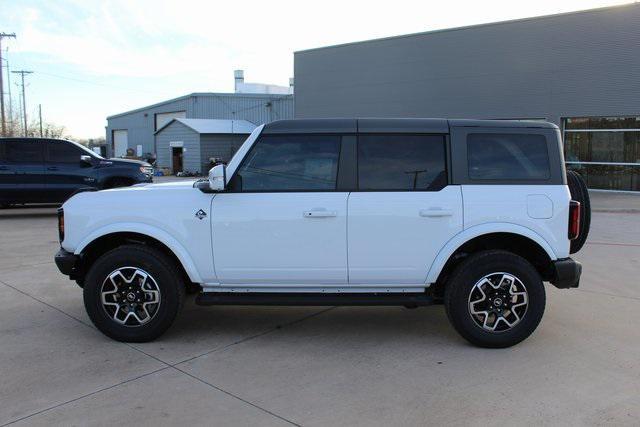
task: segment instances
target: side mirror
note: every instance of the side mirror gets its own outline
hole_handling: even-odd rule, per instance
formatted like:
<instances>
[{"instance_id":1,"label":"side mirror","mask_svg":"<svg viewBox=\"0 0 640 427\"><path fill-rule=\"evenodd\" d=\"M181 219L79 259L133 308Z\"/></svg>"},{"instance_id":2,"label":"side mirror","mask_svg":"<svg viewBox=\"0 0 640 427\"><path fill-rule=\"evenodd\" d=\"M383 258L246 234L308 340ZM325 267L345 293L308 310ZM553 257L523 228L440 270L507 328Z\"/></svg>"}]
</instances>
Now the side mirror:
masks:
<instances>
[{"instance_id":1,"label":"side mirror","mask_svg":"<svg viewBox=\"0 0 640 427\"><path fill-rule=\"evenodd\" d=\"M220 164L210 169L208 177L210 189L214 191L224 191L226 184L226 167L224 164Z\"/></svg>"},{"instance_id":2,"label":"side mirror","mask_svg":"<svg viewBox=\"0 0 640 427\"><path fill-rule=\"evenodd\" d=\"M91 165L92 163L92 157L89 155L81 155L80 158L81 163L83 163L87 165Z\"/></svg>"}]
</instances>

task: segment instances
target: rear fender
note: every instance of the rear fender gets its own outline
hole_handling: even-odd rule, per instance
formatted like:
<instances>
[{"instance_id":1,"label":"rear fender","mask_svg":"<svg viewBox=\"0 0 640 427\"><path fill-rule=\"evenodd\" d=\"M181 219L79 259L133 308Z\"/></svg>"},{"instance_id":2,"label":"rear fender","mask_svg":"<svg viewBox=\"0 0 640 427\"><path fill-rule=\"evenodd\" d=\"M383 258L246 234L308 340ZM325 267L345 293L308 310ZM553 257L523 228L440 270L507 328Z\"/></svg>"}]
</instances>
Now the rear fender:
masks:
<instances>
[{"instance_id":1,"label":"rear fender","mask_svg":"<svg viewBox=\"0 0 640 427\"><path fill-rule=\"evenodd\" d=\"M528 228L518 225L510 223L491 223L474 226L464 230L449 240L445 246L440 251L433 262L427 275L426 282L428 284L435 283L446 263L456 250L469 241L480 236L493 233L510 233L520 235L528 238L537 243L547 254L551 260L556 260L557 256L554 252L551 246L542 236Z\"/></svg>"}]
</instances>

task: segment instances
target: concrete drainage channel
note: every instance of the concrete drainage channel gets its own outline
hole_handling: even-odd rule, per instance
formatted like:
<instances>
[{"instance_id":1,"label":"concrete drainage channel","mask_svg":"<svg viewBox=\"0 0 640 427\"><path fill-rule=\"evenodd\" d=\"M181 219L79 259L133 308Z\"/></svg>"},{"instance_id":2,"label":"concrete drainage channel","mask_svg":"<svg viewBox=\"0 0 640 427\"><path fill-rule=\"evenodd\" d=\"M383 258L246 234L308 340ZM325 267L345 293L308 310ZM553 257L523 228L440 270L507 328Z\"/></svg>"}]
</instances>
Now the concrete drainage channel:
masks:
<instances>
[{"instance_id":1,"label":"concrete drainage channel","mask_svg":"<svg viewBox=\"0 0 640 427\"><path fill-rule=\"evenodd\" d=\"M594 217L590 239L577 258L586 266L580 288L565 292L546 286L548 304L542 325L526 342L506 350L484 350L467 345L451 328L440 305L410 310L399 307L200 307L189 301L175 326L157 342L132 346L108 340L91 326L83 307L81 289L58 273L52 259L57 247L55 208L17 208L0 211L0 298L3 302L0 317L0 425L102 424L130 422L166 424L193 423L283 425L423 424L427 423L480 424L502 423L640 424L640 327L640 287L636 286L640 263L640 196L593 192Z\"/></svg>"}]
</instances>

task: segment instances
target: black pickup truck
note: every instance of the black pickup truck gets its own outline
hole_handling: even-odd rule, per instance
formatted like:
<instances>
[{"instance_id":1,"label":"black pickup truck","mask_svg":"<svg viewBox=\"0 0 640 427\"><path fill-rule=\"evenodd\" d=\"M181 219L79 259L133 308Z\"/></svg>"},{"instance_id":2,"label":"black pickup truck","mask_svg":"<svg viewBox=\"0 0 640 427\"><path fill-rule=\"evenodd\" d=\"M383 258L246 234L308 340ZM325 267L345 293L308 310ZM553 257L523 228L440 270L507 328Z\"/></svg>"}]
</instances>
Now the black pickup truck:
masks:
<instances>
[{"instance_id":1,"label":"black pickup truck","mask_svg":"<svg viewBox=\"0 0 640 427\"><path fill-rule=\"evenodd\" d=\"M0 138L0 206L5 207L15 204L32 203L62 203L72 194L83 189L102 189L132 185L137 183L152 182L153 168L149 163L135 160L121 159L106 159L77 143L71 141L45 138Z\"/></svg>"}]
</instances>

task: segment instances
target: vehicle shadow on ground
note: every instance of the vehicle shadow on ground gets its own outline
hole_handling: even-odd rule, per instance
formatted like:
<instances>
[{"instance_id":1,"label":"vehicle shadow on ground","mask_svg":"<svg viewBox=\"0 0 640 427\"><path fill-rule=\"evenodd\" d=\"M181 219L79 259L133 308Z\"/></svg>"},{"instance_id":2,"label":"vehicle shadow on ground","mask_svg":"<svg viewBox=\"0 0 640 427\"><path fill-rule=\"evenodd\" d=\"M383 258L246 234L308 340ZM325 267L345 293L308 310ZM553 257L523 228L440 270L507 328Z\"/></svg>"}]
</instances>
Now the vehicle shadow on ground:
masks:
<instances>
[{"instance_id":1,"label":"vehicle shadow on ground","mask_svg":"<svg viewBox=\"0 0 640 427\"><path fill-rule=\"evenodd\" d=\"M167 342L175 340L188 341L203 339L212 334L247 336L274 333L276 332L287 339L312 339L317 338L345 341L356 340L360 342L378 342L391 340L396 342L421 340L435 342L447 342L453 345L466 344L450 325L442 305L436 305L411 309L400 307L354 307L350 306L332 307L228 306L198 306L193 302L193 298L189 298L173 326L160 340Z\"/></svg>"}]
</instances>

